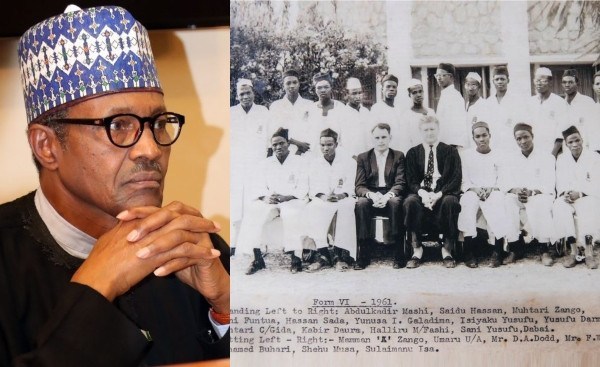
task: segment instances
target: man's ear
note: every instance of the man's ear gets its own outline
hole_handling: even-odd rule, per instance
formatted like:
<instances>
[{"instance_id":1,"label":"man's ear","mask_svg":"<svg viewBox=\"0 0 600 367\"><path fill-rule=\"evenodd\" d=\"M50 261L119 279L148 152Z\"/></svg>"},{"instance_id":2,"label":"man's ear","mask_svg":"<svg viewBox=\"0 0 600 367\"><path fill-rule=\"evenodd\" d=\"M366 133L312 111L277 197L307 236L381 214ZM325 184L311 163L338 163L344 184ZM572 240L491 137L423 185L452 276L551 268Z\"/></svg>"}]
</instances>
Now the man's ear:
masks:
<instances>
[{"instance_id":1,"label":"man's ear","mask_svg":"<svg viewBox=\"0 0 600 367\"><path fill-rule=\"evenodd\" d=\"M39 163L45 168L49 170L56 170L58 166L58 160L63 149L59 140L54 130L47 126L33 123L29 125L27 133L28 137L28 141L33 154Z\"/></svg>"}]
</instances>

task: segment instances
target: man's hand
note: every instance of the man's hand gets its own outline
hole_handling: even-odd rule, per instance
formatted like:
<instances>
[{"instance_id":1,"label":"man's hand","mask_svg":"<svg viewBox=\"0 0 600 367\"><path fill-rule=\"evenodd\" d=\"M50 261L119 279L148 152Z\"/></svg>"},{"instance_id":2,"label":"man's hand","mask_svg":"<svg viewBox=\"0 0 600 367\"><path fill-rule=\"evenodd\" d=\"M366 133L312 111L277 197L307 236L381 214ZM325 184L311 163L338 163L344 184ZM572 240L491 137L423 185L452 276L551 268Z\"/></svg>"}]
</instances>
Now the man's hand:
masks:
<instances>
[{"instance_id":1,"label":"man's hand","mask_svg":"<svg viewBox=\"0 0 600 367\"><path fill-rule=\"evenodd\" d=\"M164 264L177 257L177 252L166 253L159 257L146 260L135 255L148 244L143 242L131 243L145 236L146 242L151 241L162 247L177 248L200 242L202 233L207 236L206 232L216 233L219 229L212 221L204 220L196 225L195 232L187 230L186 226L181 223L173 224L174 215L160 217L154 217L152 223L147 223L135 216L125 217L126 221L121 221L112 229L99 238L89 256L73 276L71 281L87 285L96 290L111 301L126 292L145 277ZM202 255L208 258L218 257L219 251L207 249ZM162 209L153 208L157 211Z\"/></svg>"},{"instance_id":2,"label":"man's hand","mask_svg":"<svg viewBox=\"0 0 600 367\"><path fill-rule=\"evenodd\" d=\"M220 252L214 248L208 234L217 232L220 228L213 222L203 218L199 211L178 202L174 202L162 208L150 207L140 207L128 210L119 214L118 218L127 223L134 221L137 225L127 238L133 246L140 249L135 253L137 257L146 261L159 264L154 271L155 276L165 276L173 273L183 282L189 285L203 295L217 313L229 313L229 303L230 279L219 258Z\"/></svg>"}]
</instances>

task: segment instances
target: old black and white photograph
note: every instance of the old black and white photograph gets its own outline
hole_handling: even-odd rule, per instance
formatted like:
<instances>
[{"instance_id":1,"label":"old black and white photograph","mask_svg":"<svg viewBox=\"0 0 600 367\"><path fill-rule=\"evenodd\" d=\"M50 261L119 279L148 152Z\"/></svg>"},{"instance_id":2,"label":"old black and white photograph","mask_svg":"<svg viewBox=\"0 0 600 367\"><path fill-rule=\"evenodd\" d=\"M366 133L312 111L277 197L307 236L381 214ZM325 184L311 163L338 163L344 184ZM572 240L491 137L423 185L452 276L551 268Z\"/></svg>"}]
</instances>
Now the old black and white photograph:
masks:
<instances>
[{"instance_id":1,"label":"old black and white photograph","mask_svg":"<svg viewBox=\"0 0 600 367\"><path fill-rule=\"evenodd\" d=\"M367 361L411 361L421 365L485 360L487 352L513 350L516 363L524 363L533 350L580 351L573 365L589 365L585 355L593 349L600 323L597 292L600 230L600 95L599 47L600 3L589 1L233 1L230 12L231 225L233 296L232 350L241 365L251 365L264 358L274 364L313 361L364 366Z\"/></svg>"}]
</instances>

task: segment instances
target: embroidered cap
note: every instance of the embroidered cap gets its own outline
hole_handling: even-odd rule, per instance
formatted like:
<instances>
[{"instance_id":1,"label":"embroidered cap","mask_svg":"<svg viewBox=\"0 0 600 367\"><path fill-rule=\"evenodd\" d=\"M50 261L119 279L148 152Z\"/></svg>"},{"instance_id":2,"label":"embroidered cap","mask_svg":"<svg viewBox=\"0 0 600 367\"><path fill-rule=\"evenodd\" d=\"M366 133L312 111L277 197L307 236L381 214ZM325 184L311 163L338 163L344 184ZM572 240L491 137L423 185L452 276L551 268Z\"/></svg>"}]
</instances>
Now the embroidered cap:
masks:
<instances>
[{"instance_id":1,"label":"embroidered cap","mask_svg":"<svg viewBox=\"0 0 600 367\"><path fill-rule=\"evenodd\" d=\"M159 81L147 31L128 11L120 7L110 6L96 7L82 10L75 6L68 6L64 13L47 19L29 28L18 41L18 57L28 122L35 121L51 111L103 95L126 91L153 91L162 93L162 89Z\"/></svg>"}]
</instances>

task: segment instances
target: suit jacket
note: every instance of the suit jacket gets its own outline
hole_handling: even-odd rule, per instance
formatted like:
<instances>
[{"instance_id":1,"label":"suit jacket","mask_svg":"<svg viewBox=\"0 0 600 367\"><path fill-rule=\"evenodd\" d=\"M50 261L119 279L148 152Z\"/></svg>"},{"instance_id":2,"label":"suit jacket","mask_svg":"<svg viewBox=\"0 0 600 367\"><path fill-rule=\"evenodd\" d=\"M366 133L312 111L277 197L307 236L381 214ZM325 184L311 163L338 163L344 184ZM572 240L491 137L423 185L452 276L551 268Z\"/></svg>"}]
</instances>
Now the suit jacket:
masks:
<instances>
[{"instance_id":1,"label":"suit jacket","mask_svg":"<svg viewBox=\"0 0 600 367\"><path fill-rule=\"evenodd\" d=\"M433 190L435 192L442 192L442 194L460 195L462 178L462 174L461 161L457 149L442 142L440 142L436 148L437 166L441 176L435 183ZM406 157L406 173L409 192L417 194L425 175L425 149L421 143L408 151Z\"/></svg>"},{"instance_id":2,"label":"suit jacket","mask_svg":"<svg viewBox=\"0 0 600 367\"><path fill-rule=\"evenodd\" d=\"M374 148L368 151L360 154L357 158L357 172L355 184L356 188L356 194L360 197L365 197L368 192L373 191L378 191L379 185L379 173ZM400 151L390 149L386 161L384 174L387 191L395 194L395 196L401 196L406 189L405 168L405 159L404 154Z\"/></svg>"}]
</instances>

